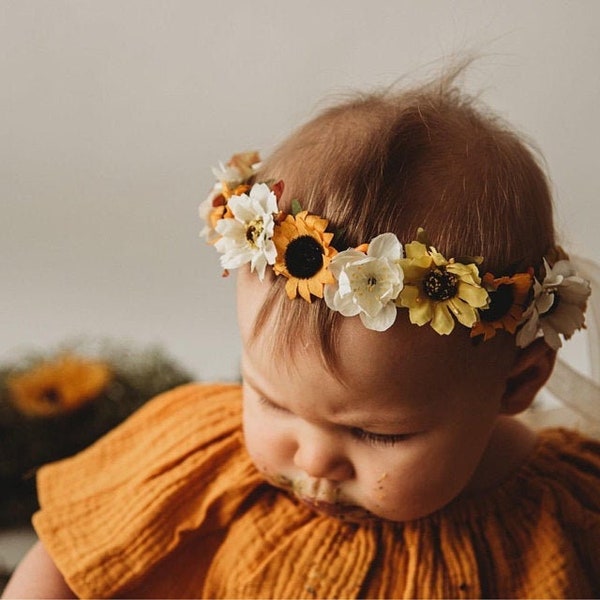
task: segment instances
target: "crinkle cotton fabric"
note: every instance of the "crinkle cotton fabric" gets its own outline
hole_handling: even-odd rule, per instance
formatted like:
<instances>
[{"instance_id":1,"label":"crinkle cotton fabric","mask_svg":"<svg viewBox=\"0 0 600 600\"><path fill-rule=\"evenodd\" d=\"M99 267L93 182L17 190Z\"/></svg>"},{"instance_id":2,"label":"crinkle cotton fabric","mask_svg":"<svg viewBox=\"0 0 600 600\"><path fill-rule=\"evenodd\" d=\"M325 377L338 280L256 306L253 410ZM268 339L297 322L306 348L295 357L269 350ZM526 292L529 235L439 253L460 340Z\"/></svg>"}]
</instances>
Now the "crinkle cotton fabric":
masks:
<instances>
[{"instance_id":1,"label":"crinkle cotton fabric","mask_svg":"<svg viewBox=\"0 0 600 600\"><path fill-rule=\"evenodd\" d=\"M568 430L543 431L529 459L503 485L478 496L457 499L431 516L405 523L378 521L354 524L314 513L285 493L265 483L244 450L241 426L241 388L236 385L193 385L188 385L159 396L82 454L42 468L38 481L42 509L34 517L34 527L69 584L79 597L182 598L560 598L600 597L600 444Z\"/></svg>"}]
</instances>

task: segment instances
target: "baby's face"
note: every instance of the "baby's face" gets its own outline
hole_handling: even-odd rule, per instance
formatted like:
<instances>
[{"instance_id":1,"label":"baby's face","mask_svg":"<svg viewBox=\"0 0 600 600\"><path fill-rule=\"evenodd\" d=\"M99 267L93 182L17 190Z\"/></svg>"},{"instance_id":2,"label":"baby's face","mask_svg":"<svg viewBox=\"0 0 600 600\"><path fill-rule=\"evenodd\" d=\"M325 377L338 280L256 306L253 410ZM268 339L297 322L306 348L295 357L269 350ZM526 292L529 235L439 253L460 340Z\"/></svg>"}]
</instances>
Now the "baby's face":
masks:
<instances>
[{"instance_id":1,"label":"baby's face","mask_svg":"<svg viewBox=\"0 0 600 600\"><path fill-rule=\"evenodd\" d=\"M358 318L345 319L340 332L341 380L324 368L316 347L300 348L291 364L284 364L281 357L274 356L267 346L268 330L250 343L253 323L269 283L260 284L256 276L241 270L238 280L238 314L243 343L244 432L248 450L256 465L269 481L290 491L303 502L321 512L350 519L374 516L394 521L406 521L425 516L441 508L466 489L477 488L478 482L489 477L478 468L497 421L508 356L490 360L491 350L481 346L474 349L466 336L438 336L430 328L411 325L402 311L392 329L382 333L365 329Z\"/></svg>"}]
</instances>

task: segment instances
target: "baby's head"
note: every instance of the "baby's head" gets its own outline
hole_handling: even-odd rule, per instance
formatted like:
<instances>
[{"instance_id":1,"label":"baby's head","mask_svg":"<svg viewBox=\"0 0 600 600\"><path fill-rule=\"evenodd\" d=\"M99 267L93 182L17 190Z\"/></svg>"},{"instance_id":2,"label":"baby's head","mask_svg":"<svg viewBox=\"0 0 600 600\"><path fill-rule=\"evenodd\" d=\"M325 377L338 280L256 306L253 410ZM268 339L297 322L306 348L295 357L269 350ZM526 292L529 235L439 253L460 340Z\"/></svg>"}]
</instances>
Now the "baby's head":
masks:
<instances>
[{"instance_id":1,"label":"baby's head","mask_svg":"<svg viewBox=\"0 0 600 600\"><path fill-rule=\"evenodd\" d=\"M205 209L215 227L209 229L228 269L243 265L238 278L238 311L243 343L244 421L247 447L258 468L274 483L287 488L319 510L350 517L373 515L395 521L410 520L432 513L465 491L486 487L507 474L491 455L501 441L513 439L507 418L527 407L552 370L555 353L543 340L540 314L557 312L557 288L543 287L553 273L542 259L556 261L551 199L547 181L531 150L508 127L459 93L449 78L403 92L394 91L355 97L324 112L293 134L258 169L250 165L258 157L243 154L219 172L221 181ZM582 285L578 298L580 313L586 297ZM580 281L564 266L562 276Z\"/></svg>"}]
</instances>

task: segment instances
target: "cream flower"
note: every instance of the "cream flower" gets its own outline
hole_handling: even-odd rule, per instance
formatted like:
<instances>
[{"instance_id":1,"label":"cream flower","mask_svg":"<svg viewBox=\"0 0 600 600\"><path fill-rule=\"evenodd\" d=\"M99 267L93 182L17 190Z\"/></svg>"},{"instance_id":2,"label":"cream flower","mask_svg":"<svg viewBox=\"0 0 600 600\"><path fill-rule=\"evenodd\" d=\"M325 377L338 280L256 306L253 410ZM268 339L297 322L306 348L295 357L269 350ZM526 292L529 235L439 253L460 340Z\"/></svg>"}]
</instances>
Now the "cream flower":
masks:
<instances>
[{"instance_id":1,"label":"cream flower","mask_svg":"<svg viewBox=\"0 0 600 600\"><path fill-rule=\"evenodd\" d=\"M488 292L482 287L476 263L465 264L456 262L452 259L448 260L433 247L428 250L426 245L416 240L405 246L407 258L399 260L404 272L404 287L397 301L399 305L409 308L409 317L411 322L420 326L430 322L433 329L440 335L447 335L453 331L455 324L454 317L463 325L470 328L475 324L478 318L477 308L487 308L489 301Z\"/></svg>"},{"instance_id":2,"label":"cream flower","mask_svg":"<svg viewBox=\"0 0 600 600\"><path fill-rule=\"evenodd\" d=\"M397 308L394 302L403 287L403 272L398 262L403 256L402 245L393 233L385 233L374 238L369 244L366 254L356 249L349 249L339 253L332 258L329 269L336 279L336 283L325 285L324 296L327 306L347 317L359 315L363 324L369 329L377 331L384 331L393 325L397 314Z\"/></svg>"},{"instance_id":3,"label":"cream flower","mask_svg":"<svg viewBox=\"0 0 600 600\"><path fill-rule=\"evenodd\" d=\"M215 200L222 196L222 184L219 182L214 185L213 189L205 200L200 205L198 210L200 218L205 221L205 225L200 232L200 236L205 238L208 243L212 243L217 240L219 236L216 231L215 228L216 223L221 216L225 209L224 203L220 211L221 215L218 214L215 205ZM218 219L214 217L218 215Z\"/></svg>"},{"instance_id":4,"label":"cream flower","mask_svg":"<svg viewBox=\"0 0 600 600\"><path fill-rule=\"evenodd\" d=\"M205 238L208 243L213 243L220 237L216 231L216 223L227 214L227 202L230 197L246 193L251 188L247 181L255 175L261 163L258 152L252 151L233 155L227 164L220 163L218 168L213 167L212 171L217 180L206 200L199 205L199 216L205 221L205 225L199 235Z\"/></svg>"},{"instance_id":5,"label":"cream flower","mask_svg":"<svg viewBox=\"0 0 600 600\"><path fill-rule=\"evenodd\" d=\"M227 164L219 163L219 167L213 167L212 171L215 177L222 185L222 192L226 188L232 189L248 181L256 172L260 165L260 159L259 154L255 151L234 154Z\"/></svg>"},{"instance_id":6,"label":"cream flower","mask_svg":"<svg viewBox=\"0 0 600 600\"><path fill-rule=\"evenodd\" d=\"M555 350L561 347L562 343L559 334L568 340L574 332L584 326L584 312L591 290L589 282L576 275L575 270L569 260L558 260L551 269L545 258L544 263L546 274L541 284L535 279L534 284L534 299L524 315L524 324L517 334L516 342L519 347L525 347L535 340L540 332L549 346Z\"/></svg>"},{"instance_id":7,"label":"cream flower","mask_svg":"<svg viewBox=\"0 0 600 600\"><path fill-rule=\"evenodd\" d=\"M221 264L224 269L237 268L249 262L252 271L256 271L262 282L267 264L274 265L277 254L276 249L272 240L274 229L274 216L278 211L276 197L267 184L254 184L249 193L230 197L227 206L233 217L219 220L215 225L216 232L222 236L215 244L215 248L222 253Z\"/></svg>"}]
</instances>

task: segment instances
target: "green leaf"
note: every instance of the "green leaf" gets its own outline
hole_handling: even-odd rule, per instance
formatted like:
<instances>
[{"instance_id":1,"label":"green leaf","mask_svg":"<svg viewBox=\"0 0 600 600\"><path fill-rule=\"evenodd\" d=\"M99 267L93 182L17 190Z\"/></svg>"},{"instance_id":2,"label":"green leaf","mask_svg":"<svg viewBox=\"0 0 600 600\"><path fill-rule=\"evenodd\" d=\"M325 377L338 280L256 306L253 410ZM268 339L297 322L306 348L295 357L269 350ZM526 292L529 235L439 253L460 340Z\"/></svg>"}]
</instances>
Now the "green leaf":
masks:
<instances>
[{"instance_id":1,"label":"green leaf","mask_svg":"<svg viewBox=\"0 0 600 600\"><path fill-rule=\"evenodd\" d=\"M293 199L291 202L291 212L293 216L295 216L303 210L301 205L299 201L297 199Z\"/></svg>"},{"instance_id":2,"label":"green leaf","mask_svg":"<svg viewBox=\"0 0 600 600\"><path fill-rule=\"evenodd\" d=\"M454 258L455 262L466 265L471 264L481 265L484 259L482 256L461 256Z\"/></svg>"}]
</instances>

